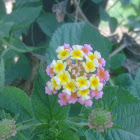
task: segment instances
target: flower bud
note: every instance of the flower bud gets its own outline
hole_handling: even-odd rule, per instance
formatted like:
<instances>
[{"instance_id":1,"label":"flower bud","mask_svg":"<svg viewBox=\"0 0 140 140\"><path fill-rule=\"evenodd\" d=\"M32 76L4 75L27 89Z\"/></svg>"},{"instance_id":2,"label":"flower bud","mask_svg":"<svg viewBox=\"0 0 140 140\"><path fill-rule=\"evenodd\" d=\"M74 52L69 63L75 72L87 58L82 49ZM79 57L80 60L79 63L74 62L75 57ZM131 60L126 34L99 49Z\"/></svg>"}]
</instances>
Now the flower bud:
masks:
<instances>
[{"instance_id":1,"label":"flower bud","mask_svg":"<svg viewBox=\"0 0 140 140\"><path fill-rule=\"evenodd\" d=\"M16 128L15 121L14 120L2 119L4 120L0 121L0 140L5 140L13 136L16 136L14 135L18 132L16 132Z\"/></svg>"},{"instance_id":2,"label":"flower bud","mask_svg":"<svg viewBox=\"0 0 140 140\"><path fill-rule=\"evenodd\" d=\"M104 132L104 129L110 128L114 125L113 124L111 116L111 113L101 109L97 109L99 110L93 110L90 116L89 117L89 122L90 122L88 126L89 126L90 129L94 128L98 130L100 131L98 132Z\"/></svg>"}]
</instances>

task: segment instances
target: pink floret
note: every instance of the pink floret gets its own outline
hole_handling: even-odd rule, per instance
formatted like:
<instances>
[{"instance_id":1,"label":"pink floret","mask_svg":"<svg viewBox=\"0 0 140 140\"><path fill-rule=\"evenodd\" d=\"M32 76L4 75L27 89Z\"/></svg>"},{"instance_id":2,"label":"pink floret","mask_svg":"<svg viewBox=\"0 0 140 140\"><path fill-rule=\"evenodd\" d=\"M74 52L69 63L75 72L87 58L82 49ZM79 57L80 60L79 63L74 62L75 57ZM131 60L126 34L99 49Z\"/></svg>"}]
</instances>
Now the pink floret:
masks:
<instances>
[{"instance_id":1,"label":"pink floret","mask_svg":"<svg viewBox=\"0 0 140 140\"><path fill-rule=\"evenodd\" d=\"M58 97L60 98L58 101L58 102L61 106L66 105L67 105L68 101L69 101L70 97L68 94L64 93L59 93Z\"/></svg>"},{"instance_id":2,"label":"pink floret","mask_svg":"<svg viewBox=\"0 0 140 140\"><path fill-rule=\"evenodd\" d=\"M64 48L67 49L69 49L71 52L72 49L69 44L64 44Z\"/></svg>"},{"instance_id":3,"label":"pink floret","mask_svg":"<svg viewBox=\"0 0 140 140\"><path fill-rule=\"evenodd\" d=\"M89 99L90 100L87 100L83 101L80 97L78 101L81 105L85 105L85 107L90 106L91 107L93 103L93 101Z\"/></svg>"},{"instance_id":4,"label":"pink floret","mask_svg":"<svg viewBox=\"0 0 140 140\"><path fill-rule=\"evenodd\" d=\"M104 66L103 67L106 65L106 60L105 62L104 58L100 58L102 59L98 59L99 65L100 67Z\"/></svg>"},{"instance_id":5,"label":"pink floret","mask_svg":"<svg viewBox=\"0 0 140 140\"><path fill-rule=\"evenodd\" d=\"M94 99L98 99L102 98L103 92L104 91L92 91L91 94L92 99L94 97L96 98Z\"/></svg>"},{"instance_id":6,"label":"pink floret","mask_svg":"<svg viewBox=\"0 0 140 140\"><path fill-rule=\"evenodd\" d=\"M50 68L49 64L46 69L47 76L48 74L50 77L54 77L52 76L54 75L53 68Z\"/></svg>"},{"instance_id":7,"label":"pink floret","mask_svg":"<svg viewBox=\"0 0 140 140\"><path fill-rule=\"evenodd\" d=\"M108 71L105 71L103 67L98 67L97 72L97 76L99 77L100 81L100 82L104 82L104 80L107 81L109 80L109 76L110 76Z\"/></svg>"},{"instance_id":8,"label":"pink floret","mask_svg":"<svg viewBox=\"0 0 140 140\"><path fill-rule=\"evenodd\" d=\"M49 95L56 94L58 92L55 90L50 90L50 87L49 89L48 85L50 81L48 81L45 87L45 93Z\"/></svg>"}]
</instances>

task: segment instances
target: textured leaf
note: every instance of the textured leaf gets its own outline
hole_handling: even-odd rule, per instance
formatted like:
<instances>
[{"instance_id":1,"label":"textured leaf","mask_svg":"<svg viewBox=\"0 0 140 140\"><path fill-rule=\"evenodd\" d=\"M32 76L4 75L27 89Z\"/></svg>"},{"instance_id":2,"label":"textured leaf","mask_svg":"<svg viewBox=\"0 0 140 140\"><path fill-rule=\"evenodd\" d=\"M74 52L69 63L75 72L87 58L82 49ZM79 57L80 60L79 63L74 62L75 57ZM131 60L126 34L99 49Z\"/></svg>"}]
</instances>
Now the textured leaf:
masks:
<instances>
[{"instance_id":1,"label":"textured leaf","mask_svg":"<svg viewBox=\"0 0 140 140\"><path fill-rule=\"evenodd\" d=\"M133 81L133 80L130 74L128 73L125 73L121 74L115 78L115 84L121 87L127 88L128 89L131 85Z\"/></svg>"},{"instance_id":2,"label":"textured leaf","mask_svg":"<svg viewBox=\"0 0 140 140\"><path fill-rule=\"evenodd\" d=\"M140 101L135 97L127 90L122 88L116 87L104 87L104 94L102 100L105 106L109 106L110 103L112 99L116 96L118 100L117 100L118 102L116 106L114 108L111 113L112 115L116 115L117 113L117 117L115 119L114 124L121 126L122 126L122 128L116 129L111 129L111 132L107 131L104 138L106 140L138 140L140 139L139 134L137 131L140 126L140 111L139 109L140 105ZM85 136L87 136L87 134L86 133L90 133L88 135L93 135L95 137L96 135L90 131L87 132L86 131ZM85 109L84 107L81 111L87 115L86 107ZM94 100L94 105L97 101L98 103L101 101L97 100L95 102ZM97 139L101 140L102 139L98 137ZM87 138L87 140L91 140L89 139Z\"/></svg>"},{"instance_id":3,"label":"textured leaf","mask_svg":"<svg viewBox=\"0 0 140 140\"><path fill-rule=\"evenodd\" d=\"M59 133L57 137L58 140L79 140L79 138L71 131L62 131L64 132Z\"/></svg>"},{"instance_id":4,"label":"textured leaf","mask_svg":"<svg viewBox=\"0 0 140 140\"><path fill-rule=\"evenodd\" d=\"M32 112L30 107L31 107L29 98L28 97L23 91L15 87L7 87L9 88L5 88L0 94L0 108L3 109L8 112L12 114L19 114L19 118L23 120L30 119L32 116Z\"/></svg>"},{"instance_id":5,"label":"textured leaf","mask_svg":"<svg viewBox=\"0 0 140 140\"><path fill-rule=\"evenodd\" d=\"M56 18L56 15L54 14L49 13L45 13L41 15L37 20L37 22L42 30L45 34L51 37L55 30L56 30L58 26L58 22Z\"/></svg>"},{"instance_id":6,"label":"textured leaf","mask_svg":"<svg viewBox=\"0 0 140 140\"><path fill-rule=\"evenodd\" d=\"M126 58L125 55L121 54L117 54L111 57L111 63L110 61L111 67L111 69L116 69L120 67L121 67L121 66L124 62Z\"/></svg>"},{"instance_id":7,"label":"textured leaf","mask_svg":"<svg viewBox=\"0 0 140 140\"><path fill-rule=\"evenodd\" d=\"M2 58L0 62L0 91L5 85L5 68L3 58Z\"/></svg>"},{"instance_id":8,"label":"textured leaf","mask_svg":"<svg viewBox=\"0 0 140 140\"><path fill-rule=\"evenodd\" d=\"M140 98L140 68L136 75L134 80L130 89L132 93Z\"/></svg>"},{"instance_id":9,"label":"textured leaf","mask_svg":"<svg viewBox=\"0 0 140 140\"><path fill-rule=\"evenodd\" d=\"M118 25L118 22L116 18L112 17L109 19L109 25L111 33L113 33L116 29Z\"/></svg>"},{"instance_id":10,"label":"textured leaf","mask_svg":"<svg viewBox=\"0 0 140 140\"><path fill-rule=\"evenodd\" d=\"M39 2L41 0L16 0L16 1L15 5L18 6L22 6L24 4L31 2Z\"/></svg>"},{"instance_id":11,"label":"textured leaf","mask_svg":"<svg viewBox=\"0 0 140 140\"><path fill-rule=\"evenodd\" d=\"M57 59L56 49L60 46L64 44L65 43L69 43L70 45L79 44L81 45L86 44L91 44L91 45L93 48L93 50L97 50L97 51L101 52L102 57L106 59L104 60L107 60L109 55L110 49L109 47L108 49L107 41L105 41L104 37L94 28L90 24L86 22L81 22L83 23L71 23L62 25L53 35L48 49L47 50L47 55L46 53L47 59L47 63L49 64L53 61L51 60ZM108 63L107 64L108 66Z\"/></svg>"},{"instance_id":12,"label":"textured leaf","mask_svg":"<svg viewBox=\"0 0 140 140\"><path fill-rule=\"evenodd\" d=\"M33 111L37 119L41 121L49 121L54 119L57 120L62 120L66 118L69 110L69 106L63 106L61 107L58 103L58 95L51 95L53 96L47 95L45 93L45 86L48 79L49 81L49 79L45 74L42 67L41 66L40 71L38 77L36 79L33 90L33 95L32 93L31 99Z\"/></svg>"}]
</instances>

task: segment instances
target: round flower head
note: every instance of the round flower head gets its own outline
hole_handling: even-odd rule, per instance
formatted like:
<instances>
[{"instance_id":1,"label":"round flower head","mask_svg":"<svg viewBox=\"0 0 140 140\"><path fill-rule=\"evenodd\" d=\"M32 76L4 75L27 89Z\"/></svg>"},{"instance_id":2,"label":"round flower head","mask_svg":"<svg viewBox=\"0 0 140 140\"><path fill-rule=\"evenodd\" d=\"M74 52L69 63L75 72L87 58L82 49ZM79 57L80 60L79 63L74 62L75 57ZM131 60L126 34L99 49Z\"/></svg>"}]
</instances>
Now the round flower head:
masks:
<instances>
[{"instance_id":1,"label":"round flower head","mask_svg":"<svg viewBox=\"0 0 140 140\"><path fill-rule=\"evenodd\" d=\"M97 109L99 110L93 110L89 117L89 125L88 125L91 130L93 128L99 130L99 132L104 132L104 129L111 128L113 125L111 116L110 112L105 111L107 110Z\"/></svg>"},{"instance_id":2,"label":"round flower head","mask_svg":"<svg viewBox=\"0 0 140 140\"><path fill-rule=\"evenodd\" d=\"M1 121L0 122L0 140L5 140L11 137L16 135L17 132L16 129L15 121L14 120L4 119Z\"/></svg>"},{"instance_id":3,"label":"round flower head","mask_svg":"<svg viewBox=\"0 0 140 140\"><path fill-rule=\"evenodd\" d=\"M45 88L45 93L50 95L59 93L58 94L58 98L59 97L58 103L62 106L62 105L73 104L77 102L77 101L81 104L87 106L92 106L93 102L92 101L93 98L97 99L102 98L103 92L101 91L102 89L109 77L109 75L108 71L105 71L103 67L105 66L105 61L103 57L102 59L100 52L97 51L91 52L93 50L91 46L87 44L81 45L73 45L71 48L69 44L65 44L62 46L58 47L57 51L56 49L58 60L53 60L51 64L47 67L46 71L47 73L51 78L51 80L47 82L47 84Z\"/></svg>"}]
</instances>

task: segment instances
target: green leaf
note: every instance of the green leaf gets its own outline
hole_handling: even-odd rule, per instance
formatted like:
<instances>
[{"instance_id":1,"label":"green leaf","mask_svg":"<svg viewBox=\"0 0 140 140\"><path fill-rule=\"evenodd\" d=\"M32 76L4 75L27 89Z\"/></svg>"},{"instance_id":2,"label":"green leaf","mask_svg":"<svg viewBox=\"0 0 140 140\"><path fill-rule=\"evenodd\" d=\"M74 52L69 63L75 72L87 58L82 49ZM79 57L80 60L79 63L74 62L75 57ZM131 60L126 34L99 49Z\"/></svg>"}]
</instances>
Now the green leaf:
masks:
<instances>
[{"instance_id":1,"label":"green leaf","mask_svg":"<svg viewBox=\"0 0 140 140\"><path fill-rule=\"evenodd\" d=\"M2 90L4 88L5 84L5 68L3 58L2 58L0 62L0 90Z\"/></svg>"},{"instance_id":2,"label":"green leaf","mask_svg":"<svg viewBox=\"0 0 140 140\"><path fill-rule=\"evenodd\" d=\"M0 0L0 21L1 19L6 13L5 4L4 6L4 1L2 0Z\"/></svg>"},{"instance_id":3,"label":"green leaf","mask_svg":"<svg viewBox=\"0 0 140 140\"><path fill-rule=\"evenodd\" d=\"M0 108L5 110L7 112L11 114L19 114L19 118L23 120L26 120L31 118L32 117L32 113L31 108L30 101L27 95L21 90L15 87L7 87L9 88L5 88L0 94Z\"/></svg>"},{"instance_id":4,"label":"green leaf","mask_svg":"<svg viewBox=\"0 0 140 140\"><path fill-rule=\"evenodd\" d=\"M131 87L130 86L130 90L134 95L139 97L140 99L140 84L139 86L140 80L140 68L136 75Z\"/></svg>"},{"instance_id":5,"label":"green leaf","mask_svg":"<svg viewBox=\"0 0 140 140\"><path fill-rule=\"evenodd\" d=\"M19 77L24 79L25 81L28 77L29 79L29 77L31 73L31 65L27 57L23 54L19 54L14 57L16 58L17 56L18 60L18 61L8 67L7 67L6 71L5 75L6 73L6 84L8 84L15 80L16 78L20 78Z\"/></svg>"},{"instance_id":6,"label":"green leaf","mask_svg":"<svg viewBox=\"0 0 140 140\"><path fill-rule=\"evenodd\" d=\"M5 22L7 23L3 22L5 23L0 23L0 36L3 37L8 37L11 29L13 27L14 23L15 22Z\"/></svg>"},{"instance_id":7,"label":"green leaf","mask_svg":"<svg viewBox=\"0 0 140 140\"><path fill-rule=\"evenodd\" d=\"M97 4L103 1L101 0L92 0L93 2Z\"/></svg>"},{"instance_id":8,"label":"green leaf","mask_svg":"<svg viewBox=\"0 0 140 140\"><path fill-rule=\"evenodd\" d=\"M69 110L69 106L63 106L61 107L58 103L58 94L54 95L47 95L45 94L45 90L46 82L50 79L47 75L46 77L44 70L43 72L43 66L42 64L38 75L36 79L34 84L33 93L31 97L32 106L34 114L38 120L43 121L58 120L64 120L67 116Z\"/></svg>"},{"instance_id":9,"label":"green leaf","mask_svg":"<svg viewBox=\"0 0 140 140\"><path fill-rule=\"evenodd\" d=\"M15 10L9 15L5 16L3 20L1 21L4 23L10 22L15 23L14 26L13 30L21 29L22 28L29 27L30 24L34 22L34 21L39 15L42 8L43 7L39 6L37 7L21 7Z\"/></svg>"},{"instance_id":10,"label":"green leaf","mask_svg":"<svg viewBox=\"0 0 140 140\"><path fill-rule=\"evenodd\" d=\"M117 97L115 96L112 100L109 106L108 105L107 111L112 111L115 106L116 106L117 102Z\"/></svg>"},{"instance_id":11,"label":"green leaf","mask_svg":"<svg viewBox=\"0 0 140 140\"><path fill-rule=\"evenodd\" d=\"M60 140L79 140L79 138L71 131L64 131L62 132L57 135L57 139Z\"/></svg>"},{"instance_id":12,"label":"green leaf","mask_svg":"<svg viewBox=\"0 0 140 140\"><path fill-rule=\"evenodd\" d=\"M116 29L118 25L118 22L116 18L112 17L109 19L109 25L111 33L115 32Z\"/></svg>"},{"instance_id":13,"label":"green leaf","mask_svg":"<svg viewBox=\"0 0 140 140\"><path fill-rule=\"evenodd\" d=\"M117 125L122 126L121 128L115 129L111 129L111 131L105 131L105 135L104 140L138 140L140 139L139 135L140 136L138 129L140 126L140 112L139 107L140 109L140 103L139 99L133 96L129 91L122 88L114 87L104 87L104 94L102 100L103 101L105 106L109 106L111 100L116 96L118 100L118 103L114 108L111 113L111 115L115 115L117 114L114 124ZM92 135L95 137L96 135L93 133L89 131L84 134L87 135L86 133L88 133L89 136ZM82 109L83 113L85 112L87 114L86 110L84 109ZM98 100L94 103L99 102L97 103L101 102ZM88 139L87 137L87 140L90 140L90 138ZM101 138L97 138L100 140L101 140Z\"/></svg>"},{"instance_id":14,"label":"green leaf","mask_svg":"<svg viewBox=\"0 0 140 140\"><path fill-rule=\"evenodd\" d=\"M128 73L125 73L121 74L114 79L116 80L114 80L116 85L120 86L121 87L128 88L126 89L130 88L130 87L132 84L133 80L130 74Z\"/></svg>"},{"instance_id":15,"label":"green leaf","mask_svg":"<svg viewBox=\"0 0 140 140\"><path fill-rule=\"evenodd\" d=\"M108 14L103 8L101 5L99 8L99 11L100 19L105 21L109 21L110 18Z\"/></svg>"},{"instance_id":16,"label":"green leaf","mask_svg":"<svg viewBox=\"0 0 140 140\"><path fill-rule=\"evenodd\" d=\"M57 28L58 26L58 22L56 18L56 15L54 14L48 13L45 13L41 14L41 15L37 20L37 22L42 30L45 34L51 37L54 32Z\"/></svg>"},{"instance_id":17,"label":"green leaf","mask_svg":"<svg viewBox=\"0 0 140 140\"><path fill-rule=\"evenodd\" d=\"M55 58L55 60L57 59L57 55L56 50L57 48L65 43L69 43L71 45L79 44L80 45L87 44L91 44L91 47L92 45L94 51L96 50L100 52L101 52L102 57L106 60L108 60L109 52L110 52L110 48L108 48L108 43L100 33L90 24L86 22L82 22L80 23L71 23L62 25L53 35L48 50L47 48L47 53L46 55L47 59L47 63L50 64ZM107 61L107 65L108 67L108 63Z\"/></svg>"},{"instance_id":18,"label":"green leaf","mask_svg":"<svg viewBox=\"0 0 140 140\"><path fill-rule=\"evenodd\" d=\"M110 65L111 63L111 69L116 69L120 67L121 67L124 62L126 58L125 55L121 54L117 54L113 56L112 56L110 60L111 60Z\"/></svg>"}]
</instances>

